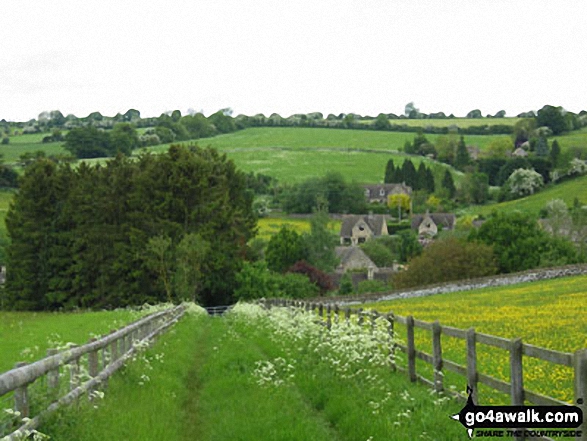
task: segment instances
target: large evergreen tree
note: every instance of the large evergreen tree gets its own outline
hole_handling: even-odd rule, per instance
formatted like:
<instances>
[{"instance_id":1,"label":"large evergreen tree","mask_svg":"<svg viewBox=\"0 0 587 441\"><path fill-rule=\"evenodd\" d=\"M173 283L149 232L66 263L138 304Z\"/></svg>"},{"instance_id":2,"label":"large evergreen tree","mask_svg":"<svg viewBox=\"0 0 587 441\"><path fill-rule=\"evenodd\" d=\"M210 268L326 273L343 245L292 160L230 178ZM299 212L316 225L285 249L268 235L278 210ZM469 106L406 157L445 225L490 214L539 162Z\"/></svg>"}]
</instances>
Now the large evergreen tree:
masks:
<instances>
[{"instance_id":1,"label":"large evergreen tree","mask_svg":"<svg viewBox=\"0 0 587 441\"><path fill-rule=\"evenodd\" d=\"M454 164L457 169L462 170L470 163L470 156L466 147L465 141L463 136L461 136L459 141L457 145L456 155Z\"/></svg>"},{"instance_id":2,"label":"large evergreen tree","mask_svg":"<svg viewBox=\"0 0 587 441\"><path fill-rule=\"evenodd\" d=\"M395 170L393 159L389 159L386 165L384 180L384 183L392 183L395 181L393 181Z\"/></svg>"},{"instance_id":3,"label":"large evergreen tree","mask_svg":"<svg viewBox=\"0 0 587 441\"><path fill-rule=\"evenodd\" d=\"M245 177L233 164L214 150L171 146L167 153L159 155L142 155L136 162L120 156L102 166L90 167L82 163L75 171L42 158L28 166L22 179L22 190L16 195L7 217L7 227L12 242L8 250L7 292L10 306L21 309L48 309L64 307L114 307L164 300L170 297L176 300L199 296L205 305L230 302L236 276L246 252L246 243L253 234L255 219L251 208L252 198L246 190ZM166 289L159 273L152 264L153 248L148 246L153 237L169 238L170 270L174 275L172 292ZM206 274L205 278L197 278L194 273ZM196 272L188 274L188 267Z\"/></svg>"},{"instance_id":4,"label":"large evergreen tree","mask_svg":"<svg viewBox=\"0 0 587 441\"><path fill-rule=\"evenodd\" d=\"M446 170L442 181L442 187L447 190L449 198L451 199L455 197L456 193L456 189L452 175L449 170Z\"/></svg>"},{"instance_id":5,"label":"large evergreen tree","mask_svg":"<svg viewBox=\"0 0 587 441\"><path fill-rule=\"evenodd\" d=\"M402 169L403 181L407 185L415 189L417 188L418 184L417 172L414 165L410 159L406 159L402 165Z\"/></svg>"}]
</instances>

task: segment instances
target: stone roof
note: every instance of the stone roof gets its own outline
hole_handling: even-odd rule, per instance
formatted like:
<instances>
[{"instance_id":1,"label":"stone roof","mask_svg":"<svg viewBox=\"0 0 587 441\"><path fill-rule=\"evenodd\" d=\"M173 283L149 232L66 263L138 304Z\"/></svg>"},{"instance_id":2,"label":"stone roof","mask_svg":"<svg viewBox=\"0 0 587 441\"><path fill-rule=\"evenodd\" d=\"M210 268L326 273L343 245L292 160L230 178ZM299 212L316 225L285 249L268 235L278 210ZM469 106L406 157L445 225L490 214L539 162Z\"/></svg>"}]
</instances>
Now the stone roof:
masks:
<instances>
[{"instance_id":1,"label":"stone roof","mask_svg":"<svg viewBox=\"0 0 587 441\"><path fill-rule=\"evenodd\" d=\"M456 216L451 213L431 213L428 214L433 221L438 226L442 225L442 228L453 229L456 222ZM412 229L418 229L426 215L416 215L412 217L411 226Z\"/></svg>"},{"instance_id":2,"label":"stone roof","mask_svg":"<svg viewBox=\"0 0 587 441\"><path fill-rule=\"evenodd\" d=\"M362 219L369 227L373 231L375 236L379 236L383 226L386 222L388 216L382 215L350 215L344 217L341 225L340 236L343 237L350 237L352 234L352 228Z\"/></svg>"},{"instance_id":3,"label":"stone roof","mask_svg":"<svg viewBox=\"0 0 587 441\"><path fill-rule=\"evenodd\" d=\"M370 268L368 267L378 268L375 264L363 251L360 247L354 246L346 247L342 246L335 248L335 252L336 256L340 259L340 267L345 269L350 268Z\"/></svg>"},{"instance_id":4,"label":"stone roof","mask_svg":"<svg viewBox=\"0 0 587 441\"><path fill-rule=\"evenodd\" d=\"M412 195L412 187L408 186L403 183L389 183L387 184L383 184L363 185L362 187L366 190L370 190L370 197L380 197L379 193L382 188L385 192L385 196L392 194L403 194Z\"/></svg>"}]
</instances>

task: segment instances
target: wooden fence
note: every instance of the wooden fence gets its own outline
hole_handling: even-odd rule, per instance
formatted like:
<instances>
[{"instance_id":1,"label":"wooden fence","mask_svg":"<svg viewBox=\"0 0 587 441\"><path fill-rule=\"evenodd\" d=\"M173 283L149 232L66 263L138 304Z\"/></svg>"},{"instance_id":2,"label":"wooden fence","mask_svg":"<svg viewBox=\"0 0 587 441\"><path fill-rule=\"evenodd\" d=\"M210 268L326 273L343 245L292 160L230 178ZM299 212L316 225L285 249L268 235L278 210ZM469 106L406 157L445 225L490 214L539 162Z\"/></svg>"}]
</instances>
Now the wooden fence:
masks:
<instances>
[{"instance_id":1,"label":"wooden fence","mask_svg":"<svg viewBox=\"0 0 587 441\"><path fill-rule=\"evenodd\" d=\"M91 339L89 343L82 346L75 346L60 352L54 349L48 349L46 358L30 364L18 363L15 368L0 375L0 397L13 391L14 409L26 422L16 430L1 439L10 441L21 439L40 425L42 419L62 406L73 402L86 392L92 399L92 392L106 384L108 378L121 367L137 350L142 344L150 344L156 337L178 321L185 312L185 307L181 305L160 312L154 313L100 339ZM69 392L51 403L44 411L30 419L29 386L39 378L45 377L48 396L54 396L60 391L60 368L68 366L70 374L65 387ZM80 372L81 368L87 368L87 373L90 379L80 385Z\"/></svg>"},{"instance_id":2,"label":"wooden fence","mask_svg":"<svg viewBox=\"0 0 587 441\"><path fill-rule=\"evenodd\" d=\"M466 330L443 325L438 322L427 322L416 319L412 316L398 316L391 313L382 314L376 311L363 311L362 309L340 308L338 304L328 304L280 299L265 300L265 306L292 306L315 312L323 320L328 328L343 315L349 321L352 314L358 315L358 324L364 324L366 318L374 327L377 318L382 317L388 322L388 328L393 332L397 323L406 326L406 344L394 344L395 348L405 353L407 359L405 368L393 364L395 368L406 371L411 382L421 381L439 392L444 392L443 371L449 371L463 376L472 390L474 402L478 402L478 384L481 383L495 390L510 395L511 405L523 405L528 402L534 405L568 405L570 404L529 390L524 387L523 372L523 356L539 359L555 365L561 365L574 369L574 395L576 405L582 409L583 415L587 417L587 348L571 353L556 351L524 343L521 338L509 339L477 332L472 327ZM478 370L477 357L477 348L480 344L498 348L509 352L510 381L506 382ZM466 341L466 366L461 365L445 358L442 351L441 334ZM414 333L415 328L429 331L432 347L432 353L427 353L416 348ZM434 378L428 379L418 373L416 359L433 366ZM583 432L576 440L587 441L587 422L575 430Z\"/></svg>"}]
</instances>

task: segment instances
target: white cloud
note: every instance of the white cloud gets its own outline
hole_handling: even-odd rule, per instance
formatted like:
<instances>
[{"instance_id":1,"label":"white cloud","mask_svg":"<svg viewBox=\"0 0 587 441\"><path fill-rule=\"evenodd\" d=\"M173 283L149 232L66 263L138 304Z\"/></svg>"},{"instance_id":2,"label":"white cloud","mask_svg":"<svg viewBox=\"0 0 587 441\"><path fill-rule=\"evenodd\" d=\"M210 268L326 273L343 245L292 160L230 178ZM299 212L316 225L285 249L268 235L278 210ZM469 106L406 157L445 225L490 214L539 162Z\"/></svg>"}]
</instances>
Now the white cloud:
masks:
<instances>
[{"instance_id":1,"label":"white cloud","mask_svg":"<svg viewBox=\"0 0 587 441\"><path fill-rule=\"evenodd\" d=\"M268 1L172 1L165 3L108 0L97 2L57 1L49 2L6 1L0 39L4 42L0 67L0 118L26 120L45 110L56 109L81 116L97 110L110 116L137 107L146 117L171 109L203 108L208 114L224 107L233 107L238 114L316 112L326 113L352 112L375 115L380 112L401 113L406 102L413 101L425 112L441 111L462 115L477 107L485 114L504 109L511 115L553 103L577 112L587 107L587 88L584 78L584 57L587 47L587 28L582 24L587 8L582 1L428 1L422 0L357 2L344 0L280 2Z\"/></svg>"}]
</instances>

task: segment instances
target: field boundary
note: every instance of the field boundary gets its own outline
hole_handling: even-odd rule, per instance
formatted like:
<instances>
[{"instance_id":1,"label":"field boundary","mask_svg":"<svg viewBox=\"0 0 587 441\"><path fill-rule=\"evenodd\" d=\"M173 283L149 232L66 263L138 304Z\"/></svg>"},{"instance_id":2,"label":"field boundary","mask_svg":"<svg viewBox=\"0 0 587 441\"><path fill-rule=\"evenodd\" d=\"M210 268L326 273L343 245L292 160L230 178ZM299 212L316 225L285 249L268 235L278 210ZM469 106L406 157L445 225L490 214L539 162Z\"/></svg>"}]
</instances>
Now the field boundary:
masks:
<instances>
[{"instance_id":1,"label":"field boundary","mask_svg":"<svg viewBox=\"0 0 587 441\"><path fill-rule=\"evenodd\" d=\"M124 365L141 348L151 344L157 336L179 321L186 311L185 305L180 305L150 315L109 334L99 339L92 338L89 343L59 352L54 349L47 349L47 357L30 364L18 363L14 369L0 374L0 396L13 392L14 410L24 422L18 429L6 435L0 434L2 441L11 441L25 438L38 428L44 418L61 407L76 401L86 392L91 400L92 393L107 384L108 378ZM69 392L51 403L45 410L33 418L29 418L30 405L28 387L39 378L45 377L48 397L59 393L60 385L60 367L67 367L70 373L68 382L65 386ZM80 384L80 369L87 369L88 381ZM82 357L86 359L82 364Z\"/></svg>"},{"instance_id":2,"label":"field boundary","mask_svg":"<svg viewBox=\"0 0 587 441\"><path fill-rule=\"evenodd\" d=\"M411 382L419 381L439 392L452 392L444 390L443 371L449 371L465 377L468 385L472 390L473 401L477 403L479 383L510 396L511 405L523 405L527 401L535 405L566 406L570 404L529 390L524 387L523 364L523 356L535 358L557 365L573 368L575 405L581 408L583 415L587 414L587 355L587 347L572 353L556 351L522 342L521 338L510 339L477 332L473 327L466 330L439 324L439 321L429 322L416 319L412 316L402 316L391 313L383 314L375 310L365 311L363 309L341 308L338 303L321 303L280 299L269 299L262 302L267 308L276 307L297 307L316 314L320 321L329 329L332 323L343 319L348 322L356 314L359 326L370 325L374 330L378 317L386 320L389 333L393 335L397 324L406 326L406 345L397 343L391 349L393 354L397 349L406 355L406 366L397 365L395 357L391 357L392 368L406 373ZM479 344L491 346L507 351L510 359L510 381L507 382L478 371L477 356L477 348ZM441 334L466 341L466 365L461 365L442 356ZM417 349L414 336L415 327L429 332L432 344L432 354ZM417 360L432 365L434 372L434 379L426 378L417 372ZM578 428L583 434L576 440L587 441L587 420ZM462 399L466 399L461 394L451 393Z\"/></svg>"},{"instance_id":3,"label":"field boundary","mask_svg":"<svg viewBox=\"0 0 587 441\"><path fill-rule=\"evenodd\" d=\"M507 286L521 283L575 276L587 274L587 264L576 264L557 267L527 270L522 272L496 275L479 278L448 282L407 289L351 296L335 296L326 298L322 297L310 299L314 302L330 303L342 305L350 305L368 302L379 302L400 299L422 297L453 292L458 292L491 287Z\"/></svg>"}]
</instances>

